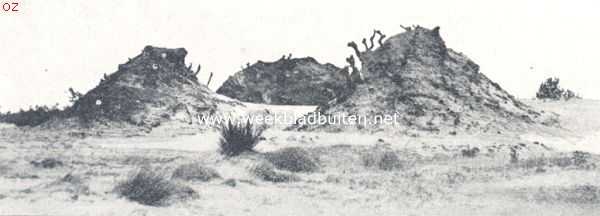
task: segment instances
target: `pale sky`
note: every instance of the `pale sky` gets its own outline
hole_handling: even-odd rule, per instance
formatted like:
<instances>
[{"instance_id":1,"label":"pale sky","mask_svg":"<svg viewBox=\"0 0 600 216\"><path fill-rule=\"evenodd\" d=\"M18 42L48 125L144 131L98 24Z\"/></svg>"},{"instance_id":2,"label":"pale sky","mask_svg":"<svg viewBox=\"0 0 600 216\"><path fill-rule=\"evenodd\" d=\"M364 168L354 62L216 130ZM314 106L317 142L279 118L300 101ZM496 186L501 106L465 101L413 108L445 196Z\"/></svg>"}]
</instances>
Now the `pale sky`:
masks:
<instances>
[{"instance_id":1,"label":"pale sky","mask_svg":"<svg viewBox=\"0 0 600 216\"><path fill-rule=\"evenodd\" d=\"M561 77L563 87L573 89L586 98L600 99L600 72L597 65L600 49L600 2L591 0L567 1L430 1L327 1L248 1L153 1L143 0L113 1L12 0L20 3L18 12L0 12L0 111L15 110L39 104L51 105L57 103L67 106L69 86L83 93L97 85L103 74L115 72L119 64L140 53L144 46L183 47L188 50L187 63L202 64L201 81L206 82L209 71L216 74L210 86L214 91L230 75L240 70L241 66L258 60L273 61L290 52L296 57L312 56L321 62L330 62L340 66L344 66L344 58L353 52L344 45L351 40L359 41L364 37L368 37L374 28L380 29L389 36L404 31L398 26L418 24L429 28L440 26L440 31L448 47L465 54L481 66L481 71L517 97L530 98L534 96L540 82L550 76Z\"/></svg>"}]
</instances>

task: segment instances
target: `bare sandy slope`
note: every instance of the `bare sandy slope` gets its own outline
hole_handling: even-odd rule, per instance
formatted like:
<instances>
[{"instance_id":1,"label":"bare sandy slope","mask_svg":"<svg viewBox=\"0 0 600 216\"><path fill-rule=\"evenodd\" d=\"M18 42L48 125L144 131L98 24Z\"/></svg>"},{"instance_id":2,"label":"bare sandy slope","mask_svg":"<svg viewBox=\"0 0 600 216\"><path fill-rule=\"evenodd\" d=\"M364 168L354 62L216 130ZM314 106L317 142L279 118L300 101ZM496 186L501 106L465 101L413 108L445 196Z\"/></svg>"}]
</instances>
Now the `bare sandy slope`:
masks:
<instances>
[{"instance_id":1,"label":"bare sandy slope","mask_svg":"<svg viewBox=\"0 0 600 216\"><path fill-rule=\"evenodd\" d=\"M63 132L34 132L5 125L0 126L0 215L14 214L69 215L596 215L600 210L600 177L597 166L600 158L594 154L577 157L571 152L578 149L600 154L598 141L600 130L600 101L581 100L565 102L552 102L526 101L529 105L560 114L562 129L514 133L470 135L409 137L372 134L285 132L277 128L268 130L263 141L257 147L258 152L269 152L292 146L302 147L318 158L320 169L314 173L295 173L301 180L287 183L274 183L261 180L250 173L250 168L260 162L261 155L225 159L216 153L218 136L215 132L193 135L172 137L157 133L139 137L77 138ZM206 182L180 182L193 188L200 195L197 199L182 201L166 207L145 206L118 196L112 189L133 170L147 164L165 173L170 173L180 165L190 163L200 164L216 169L222 178ZM402 165L392 170L384 170L365 164L372 154L381 151L394 152ZM312 107L297 108L277 106L249 105L257 110L269 109L273 112L304 112ZM42 168L29 162L53 157L64 163L53 168ZM476 147L481 151L473 157L465 156L462 152ZM511 163L510 148L518 149L518 162ZM82 181L63 181L67 174L80 177ZM236 179L235 188L222 183L227 179Z\"/></svg>"}]
</instances>

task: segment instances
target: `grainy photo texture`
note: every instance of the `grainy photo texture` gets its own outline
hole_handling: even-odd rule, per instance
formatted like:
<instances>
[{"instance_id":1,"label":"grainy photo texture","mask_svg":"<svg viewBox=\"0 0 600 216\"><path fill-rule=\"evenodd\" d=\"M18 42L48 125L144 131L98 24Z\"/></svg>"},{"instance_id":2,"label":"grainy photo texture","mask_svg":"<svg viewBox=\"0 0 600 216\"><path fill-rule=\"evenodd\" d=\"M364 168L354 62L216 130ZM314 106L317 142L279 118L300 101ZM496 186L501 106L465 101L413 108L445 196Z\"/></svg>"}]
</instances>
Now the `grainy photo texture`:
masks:
<instances>
[{"instance_id":1,"label":"grainy photo texture","mask_svg":"<svg viewBox=\"0 0 600 216\"><path fill-rule=\"evenodd\" d=\"M0 139L0 216L17 215L357 215L600 215L600 77L597 66L600 34L596 1L378 1L358 2L346 1L141 1L0 0Z\"/></svg>"}]
</instances>

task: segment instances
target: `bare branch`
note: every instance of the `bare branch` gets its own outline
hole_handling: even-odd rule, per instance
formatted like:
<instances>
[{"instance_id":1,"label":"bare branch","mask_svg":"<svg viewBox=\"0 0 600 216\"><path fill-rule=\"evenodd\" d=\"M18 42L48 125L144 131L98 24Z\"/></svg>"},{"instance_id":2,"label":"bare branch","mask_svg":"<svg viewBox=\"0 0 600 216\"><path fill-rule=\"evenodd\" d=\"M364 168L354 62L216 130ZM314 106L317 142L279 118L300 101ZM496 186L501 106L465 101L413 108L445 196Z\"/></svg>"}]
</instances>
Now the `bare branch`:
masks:
<instances>
[{"instance_id":1,"label":"bare branch","mask_svg":"<svg viewBox=\"0 0 600 216\"><path fill-rule=\"evenodd\" d=\"M360 59L361 54L356 43L353 41L350 42L346 45L350 47L354 50L354 51L358 58L359 57Z\"/></svg>"},{"instance_id":2,"label":"bare branch","mask_svg":"<svg viewBox=\"0 0 600 216\"><path fill-rule=\"evenodd\" d=\"M402 25L399 26L404 29L406 31L411 31L412 30L411 27L407 27Z\"/></svg>"},{"instance_id":3,"label":"bare branch","mask_svg":"<svg viewBox=\"0 0 600 216\"><path fill-rule=\"evenodd\" d=\"M377 30L374 32L380 36L380 37L378 41L379 45L382 46L383 46L383 39L387 36L385 35L381 32L382 31Z\"/></svg>"},{"instance_id":4,"label":"bare branch","mask_svg":"<svg viewBox=\"0 0 600 216\"><path fill-rule=\"evenodd\" d=\"M213 75L212 71L209 76L209 78L206 85L209 86L213 76Z\"/></svg>"},{"instance_id":5,"label":"bare branch","mask_svg":"<svg viewBox=\"0 0 600 216\"><path fill-rule=\"evenodd\" d=\"M374 46L374 39L376 35L376 31L378 30L374 30L372 36L370 38L370 47L367 49L371 50Z\"/></svg>"},{"instance_id":6,"label":"bare branch","mask_svg":"<svg viewBox=\"0 0 600 216\"><path fill-rule=\"evenodd\" d=\"M196 71L194 74L196 77L198 75L201 70L201 66L202 65L198 64Z\"/></svg>"},{"instance_id":7,"label":"bare branch","mask_svg":"<svg viewBox=\"0 0 600 216\"><path fill-rule=\"evenodd\" d=\"M370 50L368 45L367 42L366 38L363 38L362 41L362 43L367 51Z\"/></svg>"}]
</instances>

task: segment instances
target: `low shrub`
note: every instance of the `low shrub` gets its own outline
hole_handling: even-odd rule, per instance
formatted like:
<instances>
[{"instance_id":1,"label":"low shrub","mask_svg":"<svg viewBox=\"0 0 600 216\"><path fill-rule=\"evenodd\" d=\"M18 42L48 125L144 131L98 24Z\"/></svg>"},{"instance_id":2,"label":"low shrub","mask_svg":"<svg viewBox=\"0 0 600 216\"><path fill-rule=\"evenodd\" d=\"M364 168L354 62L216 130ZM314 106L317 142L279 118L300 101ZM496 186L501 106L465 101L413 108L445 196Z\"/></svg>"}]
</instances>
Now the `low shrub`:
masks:
<instances>
[{"instance_id":1,"label":"low shrub","mask_svg":"<svg viewBox=\"0 0 600 216\"><path fill-rule=\"evenodd\" d=\"M566 100L575 99L581 98L581 97L571 90L567 89L563 89L559 86L560 80L561 79L555 78L547 78L542 84L541 83L535 98L542 99L560 100L562 99Z\"/></svg>"},{"instance_id":2,"label":"low shrub","mask_svg":"<svg viewBox=\"0 0 600 216\"><path fill-rule=\"evenodd\" d=\"M116 186L115 191L121 196L144 205L155 206L164 206L168 205L173 201L184 199L196 198L198 195L192 188L178 184L169 180L165 175L154 171L147 167L145 167L136 171L132 174L127 179Z\"/></svg>"},{"instance_id":3,"label":"low shrub","mask_svg":"<svg viewBox=\"0 0 600 216\"><path fill-rule=\"evenodd\" d=\"M533 194L533 198L538 201L553 202L562 202L578 204L596 204L600 203L600 189L598 186L589 184L584 184L580 185L574 185L566 187L541 187L536 190Z\"/></svg>"},{"instance_id":4,"label":"low shrub","mask_svg":"<svg viewBox=\"0 0 600 216\"><path fill-rule=\"evenodd\" d=\"M597 166L591 161L592 157L590 153L579 151L574 151L569 155L563 154L555 156L549 157L539 157L527 159L522 161L518 163L519 167L527 168L548 167L570 168L579 169L593 169Z\"/></svg>"},{"instance_id":5,"label":"low shrub","mask_svg":"<svg viewBox=\"0 0 600 216\"><path fill-rule=\"evenodd\" d=\"M201 181L205 182L222 177L214 169L195 164L186 164L178 167L172 174L172 178L176 179L180 179L188 181Z\"/></svg>"},{"instance_id":6,"label":"low shrub","mask_svg":"<svg viewBox=\"0 0 600 216\"><path fill-rule=\"evenodd\" d=\"M58 167L62 167L64 165L63 162L57 159L53 158L47 158L40 161L32 161L30 162L34 167L50 169Z\"/></svg>"},{"instance_id":7,"label":"low shrub","mask_svg":"<svg viewBox=\"0 0 600 216\"><path fill-rule=\"evenodd\" d=\"M573 162L575 166L584 166L589 163L591 158L591 154L586 152L578 151L574 151L572 154L572 156Z\"/></svg>"},{"instance_id":8,"label":"low shrub","mask_svg":"<svg viewBox=\"0 0 600 216\"><path fill-rule=\"evenodd\" d=\"M467 157L472 158L477 156L477 155L480 151L480 149L476 147L472 148L470 148L461 150L461 153L463 157Z\"/></svg>"},{"instance_id":9,"label":"low shrub","mask_svg":"<svg viewBox=\"0 0 600 216\"><path fill-rule=\"evenodd\" d=\"M273 164L276 168L296 172L312 172L317 171L319 167L318 164L317 159L312 156L309 152L303 149L296 147L289 147L274 152L270 152L265 154L267 160Z\"/></svg>"},{"instance_id":10,"label":"low shrub","mask_svg":"<svg viewBox=\"0 0 600 216\"><path fill-rule=\"evenodd\" d=\"M251 173L258 178L265 181L273 182L277 183L298 181L299 177L295 175L286 173L278 172L272 164L264 162L256 165L250 169Z\"/></svg>"},{"instance_id":11,"label":"low shrub","mask_svg":"<svg viewBox=\"0 0 600 216\"><path fill-rule=\"evenodd\" d=\"M402 168L402 163L396 153L390 150L384 150L386 151L381 151L369 153L362 156L362 161L364 166L369 167L374 167L385 171L389 171Z\"/></svg>"},{"instance_id":12,"label":"low shrub","mask_svg":"<svg viewBox=\"0 0 600 216\"><path fill-rule=\"evenodd\" d=\"M0 122L14 124L17 126L37 126L49 120L54 117L57 117L62 115L64 111L60 109L56 106L52 107L44 106L36 106L27 110L21 110L17 112L13 113L9 112L5 113L0 113Z\"/></svg>"},{"instance_id":13,"label":"low shrub","mask_svg":"<svg viewBox=\"0 0 600 216\"><path fill-rule=\"evenodd\" d=\"M220 128L220 132L221 138L219 141L220 153L227 156L236 156L244 152L254 152L253 148L257 145L264 130L264 129L257 127L253 126L249 120L246 124L238 123L234 124L229 120L228 124L224 125Z\"/></svg>"},{"instance_id":14,"label":"low shrub","mask_svg":"<svg viewBox=\"0 0 600 216\"><path fill-rule=\"evenodd\" d=\"M518 148L514 146L513 145L510 149L510 154L509 152L510 159L510 163L514 164L519 162Z\"/></svg>"}]
</instances>

